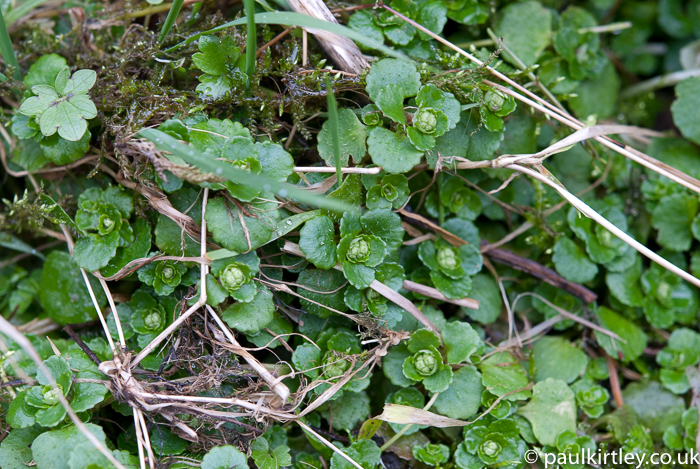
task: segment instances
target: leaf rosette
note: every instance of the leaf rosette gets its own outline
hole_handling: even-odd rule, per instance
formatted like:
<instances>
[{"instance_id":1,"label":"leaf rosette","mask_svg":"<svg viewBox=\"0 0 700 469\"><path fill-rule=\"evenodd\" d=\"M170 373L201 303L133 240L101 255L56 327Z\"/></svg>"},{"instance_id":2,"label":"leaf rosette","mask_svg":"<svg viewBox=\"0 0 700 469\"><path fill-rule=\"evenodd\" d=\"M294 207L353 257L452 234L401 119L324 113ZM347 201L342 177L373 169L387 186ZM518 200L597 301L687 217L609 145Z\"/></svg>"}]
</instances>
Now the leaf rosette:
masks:
<instances>
[{"instance_id":1,"label":"leaf rosette","mask_svg":"<svg viewBox=\"0 0 700 469\"><path fill-rule=\"evenodd\" d=\"M403 373L405 377L414 382L422 382L426 389L432 392L442 392L446 390L452 382L453 374L451 367L443 362L443 358L438 349L440 342L436 335L433 332L426 329L420 329L412 334L407 345L410 355L406 357L403 363Z\"/></svg>"},{"instance_id":2,"label":"leaf rosette","mask_svg":"<svg viewBox=\"0 0 700 469\"><path fill-rule=\"evenodd\" d=\"M456 249L442 238L438 237L435 241L427 240L420 244L418 251L418 255L422 262L430 271L430 278L435 287L448 298L457 299L467 296L471 290L472 284L472 276L481 271L483 260L480 253L472 245L463 245Z\"/></svg>"},{"instance_id":3,"label":"leaf rosette","mask_svg":"<svg viewBox=\"0 0 700 469\"><path fill-rule=\"evenodd\" d=\"M387 255L398 247L399 240L403 235L399 217L390 210L386 209L369 210L361 216L356 212L346 212L341 220L340 227L341 238L336 250L337 258L343 268L344 273L350 284L359 289L367 288L375 278L375 268L381 264Z\"/></svg>"}]
</instances>

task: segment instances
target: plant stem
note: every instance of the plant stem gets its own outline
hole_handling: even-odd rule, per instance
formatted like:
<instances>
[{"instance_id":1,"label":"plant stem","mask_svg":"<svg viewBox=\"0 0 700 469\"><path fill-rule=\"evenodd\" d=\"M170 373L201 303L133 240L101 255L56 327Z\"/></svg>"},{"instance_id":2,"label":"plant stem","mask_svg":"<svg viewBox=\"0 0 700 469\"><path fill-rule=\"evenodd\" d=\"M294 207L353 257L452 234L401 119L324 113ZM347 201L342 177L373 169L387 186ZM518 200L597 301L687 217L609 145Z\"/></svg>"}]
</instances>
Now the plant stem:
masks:
<instances>
[{"instance_id":1,"label":"plant stem","mask_svg":"<svg viewBox=\"0 0 700 469\"><path fill-rule=\"evenodd\" d=\"M672 86L688 78L700 76L700 69L689 70L679 71L653 78L634 85L624 90L620 94L620 98L625 99L641 94L654 91L654 90L665 87Z\"/></svg>"},{"instance_id":2,"label":"plant stem","mask_svg":"<svg viewBox=\"0 0 700 469\"><path fill-rule=\"evenodd\" d=\"M255 17L255 0L243 0L247 22L246 55L246 72L249 80L255 73L256 61L257 43Z\"/></svg>"},{"instance_id":3,"label":"plant stem","mask_svg":"<svg viewBox=\"0 0 700 469\"><path fill-rule=\"evenodd\" d=\"M580 28L578 31L579 34L583 34L587 32L599 33L612 32L618 31L632 27L632 22L627 21L613 23L592 27L584 28Z\"/></svg>"},{"instance_id":4,"label":"plant stem","mask_svg":"<svg viewBox=\"0 0 700 469\"><path fill-rule=\"evenodd\" d=\"M7 66L10 66L14 68L13 73L13 77L20 82L22 79L22 75L15 54L10 36L6 26L4 18L0 11L0 53Z\"/></svg>"},{"instance_id":5,"label":"plant stem","mask_svg":"<svg viewBox=\"0 0 700 469\"><path fill-rule=\"evenodd\" d=\"M159 39L159 43L162 44L164 40L174 24L184 4L184 0L174 0L171 6L168 14L164 23L162 27L161 34Z\"/></svg>"},{"instance_id":6,"label":"plant stem","mask_svg":"<svg viewBox=\"0 0 700 469\"><path fill-rule=\"evenodd\" d=\"M381 446L380 451L382 452L386 450L395 442L402 436L411 428L412 428L413 424L406 424L403 428L392 437L383 445ZM425 411L429 410L437 399L441 393L435 393L423 409Z\"/></svg>"},{"instance_id":7,"label":"plant stem","mask_svg":"<svg viewBox=\"0 0 700 469\"><path fill-rule=\"evenodd\" d=\"M336 98L333 93L330 79L326 77L327 102L329 117L329 122L330 126L334 152L336 171L338 186L342 185L342 168L340 143L339 128L339 122Z\"/></svg>"}]
</instances>

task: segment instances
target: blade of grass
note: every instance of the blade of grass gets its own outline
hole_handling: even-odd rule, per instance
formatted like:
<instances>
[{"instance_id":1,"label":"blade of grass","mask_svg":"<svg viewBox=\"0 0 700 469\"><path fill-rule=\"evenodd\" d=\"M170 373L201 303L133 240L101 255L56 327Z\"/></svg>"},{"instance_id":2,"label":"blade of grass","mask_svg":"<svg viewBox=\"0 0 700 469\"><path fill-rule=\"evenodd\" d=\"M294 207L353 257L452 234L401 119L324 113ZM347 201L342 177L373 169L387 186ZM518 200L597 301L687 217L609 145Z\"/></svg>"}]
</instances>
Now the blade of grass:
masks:
<instances>
[{"instance_id":1,"label":"blade of grass","mask_svg":"<svg viewBox=\"0 0 700 469\"><path fill-rule=\"evenodd\" d=\"M326 78L327 102L329 117L329 121L331 128L331 133L333 144L335 162L337 179L339 187L342 183L342 170L339 128L339 122L337 104L332 88L331 82L329 78Z\"/></svg>"},{"instance_id":2,"label":"blade of grass","mask_svg":"<svg viewBox=\"0 0 700 469\"><path fill-rule=\"evenodd\" d=\"M183 6L184 0L174 0L171 6L168 14L164 23L163 24L159 40L159 44L162 44L167 35L170 31L176 20Z\"/></svg>"},{"instance_id":3,"label":"blade of grass","mask_svg":"<svg viewBox=\"0 0 700 469\"><path fill-rule=\"evenodd\" d=\"M14 8L8 12L5 17L6 25L10 26L16 21L27 14L33 9L38 7L48 0L30 0Z\"/></svg>"},{"instance_id":4,"label":"blade of grass","mask_svg":"<svg viewBox=\"0 0 700 469\"><path fill-rule=\"evenodd\" d=\"M215 174L232 182L265 191L272 191L281 197L288 197L296 201L335 211L353 211L359 208L333 198L313 194L298 187L285 183L281 183L263 176L236 169L232 166L221 161L216 160L202 154L191 147L180 142L170 135L156 129L145 129L139 132L140 136L154 142L159 149L169 152L187 163L195 166L201 170Z\"/></svg>"},{"instance_id":5,"label":"blade of grass","mask_svg":"<svg viewBox=\"0 0 700 469\"><path fill-rule=\"evenodd\" d=\"M271 24L302 27L307 28L313 28L330 32L349 38L370 48L381 52L389 56L403 60L410 61L412 60L404 54L394 50L378 42L368 38L360 33L347 27L301 14L292 12L273 12L271 13L260 13L256 14L254 19L256 24ZM188 38L184 41L166 50L165 52L170 52L197 40L200 36L218 31L235 26L247 24L247 18L240 18L217 27L210 30L198 33Z\"/></svg>"},{"instance_id":6,"label":"blade of grass","mask_svg":"<svg viewBox=\"0 0 700 469\"><path fill-rule=\"evenodd\" d=\"M255 16L255 0L244 0L244 6L247 22L246 53L246 73L249 78L255 74L257 46L256 25Z\"/></svg>"},{"instance_id":7,"label":"blade of grass","mask_svg":"<svg viewBox=\"0 0 700 469\"><path fill-rule=\"evenodd\" d=\"M22 81L22 75L16 58L11 39L8 32L4 18L0 11L0 53L6 64L8 66L14 67L13 77L18 81Z\"/></svg>"}]
</instances>

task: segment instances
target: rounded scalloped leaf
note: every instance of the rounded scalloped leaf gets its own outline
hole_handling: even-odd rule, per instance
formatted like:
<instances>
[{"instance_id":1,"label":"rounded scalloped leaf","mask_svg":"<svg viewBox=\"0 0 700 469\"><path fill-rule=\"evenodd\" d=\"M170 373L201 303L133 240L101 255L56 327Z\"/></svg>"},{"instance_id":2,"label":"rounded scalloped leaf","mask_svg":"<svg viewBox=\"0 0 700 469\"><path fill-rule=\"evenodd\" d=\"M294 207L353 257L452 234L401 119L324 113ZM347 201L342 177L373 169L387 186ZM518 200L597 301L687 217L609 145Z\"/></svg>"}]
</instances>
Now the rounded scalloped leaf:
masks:
<instances>
[{"instance_id":1,"label":"rounded scalloped leaf","mask_svg":"<svg viewBox=\"0 0 700 469\"><path fill-rule=\"evenodd\" d=\"M380 89L392 84L400 86L403 90L403 98L415 96L418 92L421 85L420 74L417 70L415 63L396 59L384 59L379 61L371 67L366 79L366 89L372 99L376 102Z\"/></svg>"}]
</instances>

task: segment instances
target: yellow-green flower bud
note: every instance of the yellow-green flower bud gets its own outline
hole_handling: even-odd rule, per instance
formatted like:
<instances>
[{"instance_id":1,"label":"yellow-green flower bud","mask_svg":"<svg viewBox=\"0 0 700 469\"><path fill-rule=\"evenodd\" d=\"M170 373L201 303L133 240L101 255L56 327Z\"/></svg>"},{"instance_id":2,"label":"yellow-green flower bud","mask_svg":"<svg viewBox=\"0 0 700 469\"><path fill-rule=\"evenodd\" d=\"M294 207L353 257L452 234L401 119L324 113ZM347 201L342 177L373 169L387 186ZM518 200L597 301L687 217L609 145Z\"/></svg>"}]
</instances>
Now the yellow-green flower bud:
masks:
<instances>
[{"instance_id":1,"label":"yellow-green flower bud","mask_svg":"<svg viewBox=\"0 0 700 469\"><path fill-rule=\"evenodd\" d=\"M349 361L343 358L332 351L329 351L324 358L324 363L323 367L324 375L326 379L332 379L341 376L348 371L351 365Z\"/></svg>"},{"instance_id":2,"label":"yellow-green flower bud","mask_svg":"<svg viewBox=\"0 0 700 469\"><path fill-rule=\"evenodd\" d=\"M164 279L172 279L175 274L175 269L174 269L170 266L165 266L162 270L162 275Z\"/></svg>"},{"instance_id":3,"label":"yellow-green flower bud","mask_svg":"<svg viewBox=\"0 0 700 469\"><path fill-rule=\"evenodd\" d=\"M43 390L43 402L48 405L51 406L59 403L59 396L62 396L63 394L60 384L57 384L57 389L53 389L50 385L46 385Z\"/></svg>"},{"instance_id":4,"label":"yellow-green flower bud","mask_svg":"<svg viewBox=\"0 0 700 469\"><path fill-rule=\"evenodd\" d=\"M431 350L421 350L414 354L412 358L414 367L418 373L422 376L426 377L431 376L437 372L439 365L434 354Z\"/></svg>"},{"instance_id":5,"label":"yellow-green flower bud","mask_svg":"<svg viewBox=\"0 0 700 469\"><path fill-rule=\"evenodd\" d=\"M488 91L485 95L485 102L489 110L493 112L497 112L501 110L505 101L505 99L503 95L495 91Z\"/></svg>"},{"instance_id":6,"label":"yellow-green flower bud","mask_svg":"<svg viewBox=\"0 0 700 469\"><path fill-rule=\"evenodd\" d=\"M495 441L491 440L487 440L481 445L481 450L484 454L488 456L494 456L498 454L501 450L501 446Z\"/></svg>"},{"instance_id":7,"label":"yellow-green flower bud","mask_svg":"<svg viewBox=\"0 0 700 469\"><path fill-rule=\"evenodd\" d=\"M436 257L438 265L443 269L450 270L456 269L459 265L459 260L456 255L455 250L449 247L442 247L438 249Z\"/></svg>"},{"instance_id":8,"label":"yellow-green flower bud","mask_svg":"<svg viewBox=\"0 0 700 469\"><path fill-rule=\"evenodd\" d=\"M143 322L146 329L154 331L159 329L162 324L162 319L161 315L159 311L154 309L154 310L147 311L142 314Z\"/></svg>"},{"instance_id":9,"label":"yellow-green flower bud","mask_svg":"<svg viewBox=\"0 0 700 469\"><path fill-rule=\"evenodd\" d=\"M395 200L397 198L398 194L397 190L395 189L393 185L389 184L386 184L382 186L381 191L382 196L386 199L391 202Z\"/></svg>"},{"instance_id":10,"label":"yellow-green flower bud","mask_svg":"<svg viewBox=\"0 0 700 469\"><path fill-rule=\"evenodd\" d=\"M114 230L116 226L116 222L106 214L100 216L98 223L98 231L102 236L106 235L110 233Z\"/></svg>"},{"instance_id":11,"label":"yellow-green flower bud","mask_svg":"<svg viewBox=\"0 0 700 469\"><path fill-rule=\"evenodd\" d=\"M368 240L361 236L358 236L352 240L348 248L346 255L347 260L354 263L363 263L369 259L370 251L370 245Z\"/></svg>"},{"instance_id":12,"label":"yellow-green flower bud","mask_svg":"<svg viewBox=\"0 0 700 469\"><path fill-rule=\"evenodd\" d=\"M220 277L221 283L223 287L232 292L238 290L247 281L246 276L242 269L236 264L231 264L224 269Z\"/></svg>"},{"instance_id":13,"label":"yellow-green flower bud","mask_svg":"<svg viewBox=\"0 0 700 469\"><path fill-rule=\"evenodd\" d=\"M421 109L415 114L413 122L414 127L421 132L427 134L431 134L435 132L437 124L437 117L435 111L432 109L428 108L426 109Z\"/></svg>"}]
</instances>

